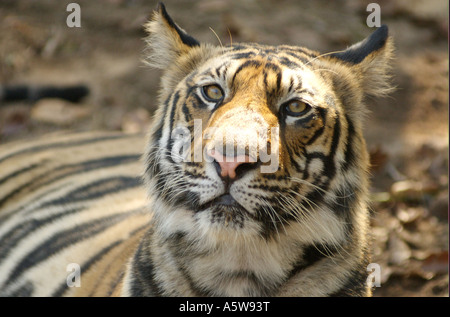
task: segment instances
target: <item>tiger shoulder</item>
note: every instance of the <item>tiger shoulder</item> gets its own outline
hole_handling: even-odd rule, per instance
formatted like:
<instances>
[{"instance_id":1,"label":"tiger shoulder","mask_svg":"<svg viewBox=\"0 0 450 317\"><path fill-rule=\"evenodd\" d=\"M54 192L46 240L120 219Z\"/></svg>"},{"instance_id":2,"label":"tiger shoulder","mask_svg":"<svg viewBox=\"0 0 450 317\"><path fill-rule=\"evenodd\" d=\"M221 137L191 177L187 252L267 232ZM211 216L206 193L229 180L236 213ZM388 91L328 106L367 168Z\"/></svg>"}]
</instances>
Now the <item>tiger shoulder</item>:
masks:
<instances>
[{"instance_id":1,"label":"tiger shoulder","mask_svg":"<svg viewBox=\"0 0 450 317\"><path fill-rule=\"evenodd\" d=\"M234 43L226 47L201 43L176 24L161 3L147 24L148 65L163 70L158 108L147 136L100 132L50 135L37 140L8 143L0 146L0 296L371 296L367 267L371 261L368 201L368 178L369 160L363 133L366 96L383 96L390 93L389 72L394 47L386 26L380 27L364 40L342 51L323 54L303 47L286 45L272 46L253 43Z\"/></svg>"}]
</instances>

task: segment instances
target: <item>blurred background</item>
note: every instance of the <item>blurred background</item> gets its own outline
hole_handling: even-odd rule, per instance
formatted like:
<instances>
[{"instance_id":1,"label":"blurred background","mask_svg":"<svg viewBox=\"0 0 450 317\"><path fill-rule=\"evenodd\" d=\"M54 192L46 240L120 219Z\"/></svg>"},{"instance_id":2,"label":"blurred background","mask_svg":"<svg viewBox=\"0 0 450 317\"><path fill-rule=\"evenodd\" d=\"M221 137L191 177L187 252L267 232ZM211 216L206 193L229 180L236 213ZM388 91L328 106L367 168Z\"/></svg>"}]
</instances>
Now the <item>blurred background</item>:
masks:
<instances>
[{"instance_id":1,"label":"blurred background","mask_svg":"<svg viewBox=\"0 0 450 317\"><path fill-rule=\"evenodd\" d=\"M381 23L388 25L396 44L396 56L393 73L397 91L387 98L368 101L370 114L364 127L372 162L373 262L381 265L381 286L375 289L374 296L448 296L448 95L449 82L448 47L448 0L378 0L381 10ZM62 130L119 130L129 133L146 132L156 105L160 72L146 67L141 62L145 52L143 25L156 5L157 1L135 0L63 1L1 0L0 5L0 86L25 85L32 87L53 85L58 87L84 85L89 89L89 95L77 102L51 98L38 99L30 95L29 100L12 102L0 101L0 144ZM322 52L339 50L361 40L373 31L366 24L368 1L220 0L165 0L169 13L180 26L200 41L219 43L211 28L216 32L224 45L230 44L230 33L233 43L248 41L270 44L287 44L303 46ZM79 3L81 10L81 28L69 28L66 23L67 16L66 7L71 2Z\"/></svg>"}]
</instances>

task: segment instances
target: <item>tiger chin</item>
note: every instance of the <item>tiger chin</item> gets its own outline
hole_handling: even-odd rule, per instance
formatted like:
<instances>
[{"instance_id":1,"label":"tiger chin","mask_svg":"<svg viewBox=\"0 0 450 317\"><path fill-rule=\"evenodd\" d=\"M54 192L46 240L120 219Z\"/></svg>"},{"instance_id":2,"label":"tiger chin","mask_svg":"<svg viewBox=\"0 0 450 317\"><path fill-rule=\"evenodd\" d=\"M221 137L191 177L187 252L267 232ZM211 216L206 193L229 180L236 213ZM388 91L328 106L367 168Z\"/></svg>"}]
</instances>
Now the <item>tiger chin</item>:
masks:
<instances>
[{"instance_id":1,"label":"tiger chin","mask_svg":"<svg viewBox=\"0 0 450 317\"><path fill-rule=\"evenodd\" d=\"M113 187L131 197L142 197L141 189L145 187L147 211L135 214L140 218L133 227L124 220L114 222L114 226L123 223L125 238L108 248L99 249L95 257L78 260L89 264L85 279L91 277L97 285L73 290L56 283L60 291L57 295L170 296L371 296L367 267L370 262L370 236L368 204L368 175L369 161L362 130L367 111L363 102L367 96L383 96L390 93L389 72L394 47L386 26L380 27L366 39L342 51L323 54L301 47L284 45L269 46L252 43L234 43L229 46L216 46L199 42L176 24L168 14L163 4L159 4L150 22L146 23L148 49L146 63L163 71L158 107L145 145L143 187L126 183ZM10 276L0 279L0 287L6 295L17 294L36 295L30 291L38 279L9 263L7 255L3 261L9 265ZM113 256L115 269L104 263L92 271L93 263L102 263L105 255L121 246L124 254ZM126 139L119 145L109 144L123 152L121 157L134 150ZM0 229L7 233L11 214L0 219ZM61 206L54 213L70 213ZM95 201L108 199L109 191ZM100 208L90 204L90 213ZM118 137L104 142L120 142ZM133 190L141 191L135 196Z\"/></svg>"}]
</instances>

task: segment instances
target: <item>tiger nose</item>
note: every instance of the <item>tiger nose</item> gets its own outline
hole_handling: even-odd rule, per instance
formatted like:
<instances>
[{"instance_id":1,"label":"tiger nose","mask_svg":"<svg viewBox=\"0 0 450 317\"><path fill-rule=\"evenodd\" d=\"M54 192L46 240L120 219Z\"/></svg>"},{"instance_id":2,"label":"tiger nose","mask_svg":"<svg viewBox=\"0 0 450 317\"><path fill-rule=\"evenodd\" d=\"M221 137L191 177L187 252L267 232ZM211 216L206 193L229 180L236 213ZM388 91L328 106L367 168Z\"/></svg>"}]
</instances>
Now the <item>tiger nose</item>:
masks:
<instances>
[{"instance_id":1,"label":"tiger nose","mask_svg":"<svg viewBox=\"0 0 450 317\"><path fill-rule=\"evenodd\" d=\"M234 179L239 177L243 175L247 171L257 166L256 160L247 155L238 155L233 157L229 157L225 156L219 152L213 150L208 153L214 159L214 163L217 171L221 178L227 178Z\"/></svg>"}]
</instances>

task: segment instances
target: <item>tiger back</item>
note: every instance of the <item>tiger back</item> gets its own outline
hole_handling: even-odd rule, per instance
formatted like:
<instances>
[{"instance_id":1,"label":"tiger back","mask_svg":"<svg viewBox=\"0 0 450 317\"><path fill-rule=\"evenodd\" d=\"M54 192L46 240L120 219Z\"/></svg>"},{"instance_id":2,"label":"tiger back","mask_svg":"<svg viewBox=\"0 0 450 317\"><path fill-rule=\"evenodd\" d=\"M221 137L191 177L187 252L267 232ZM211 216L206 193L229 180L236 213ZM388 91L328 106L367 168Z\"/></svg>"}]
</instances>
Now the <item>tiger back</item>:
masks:
<instances>
[{"instance_id":1,"label":"tiger back","mask_svg":"<svg viewBox=\"0 0 450 317\"><path fill-rule=\"evenodd\" d=\"M391 91L388 79L389 63L392 56L392 42L386 26L381 27L365 40L339 52L323 54L301 47L285 45L271 46L245 42L223 47L200 43L177 25L161 3L146 27L149 34L147 63L152 67L163 69L159 102L148 136L113 133L87 133L50 136L37 141L11 143L0 146L0 296L370 296L367 267L370 261L370 236L368 204L368 156L363 135L366 96L383 96Z\"/></svg>"},{"instance_id":2,"label":"tiger back","mask_svg":"<svg viewBox=\"0 0 450 317\"><path fill-rule=\"evenodd\" d=\"M144 138L140 136L130 136L114 133L81 133L74 135L53 135L39 141L12 143L2 147L0 162L0 204L1 208L0 219L0 294L12 296L47 296L74 295L81 291L83 296L108 295L112 286L119 281L127 260L131 256L134 245L148 225L151 214L145 211L146 195L140 178L142 166L139 162L144 148ZM68 287L67 281L74 264L82 271L81 287ZM108 284L98 283L104 279L112 279Z\"/></svg>"}]
</instances>

